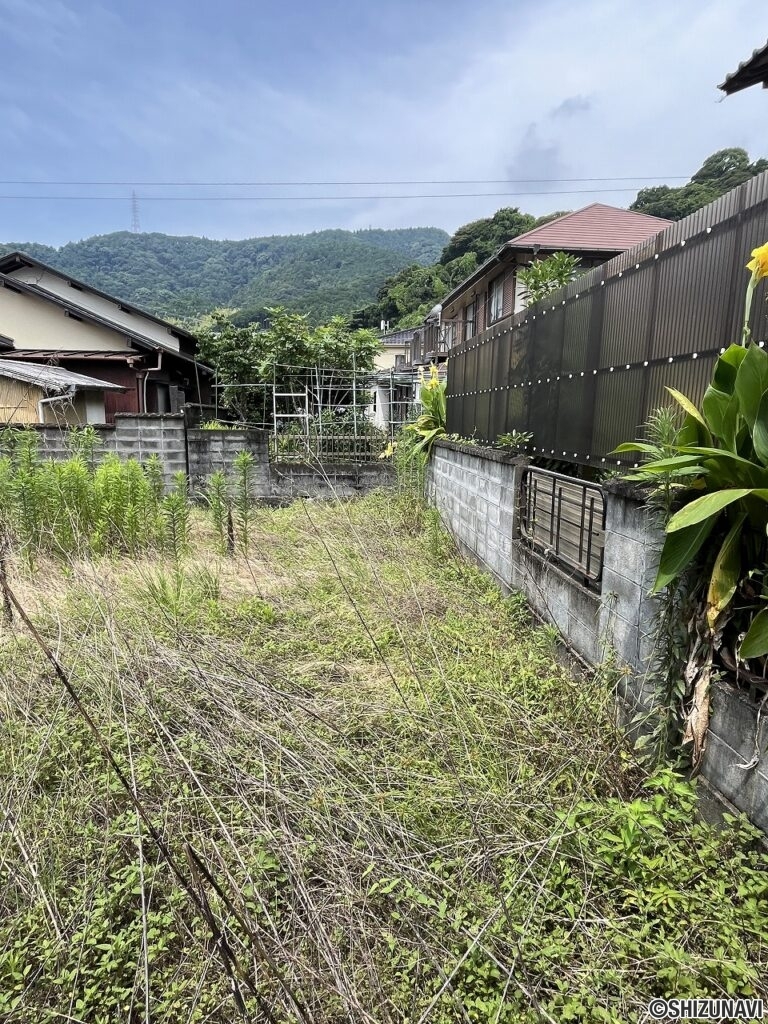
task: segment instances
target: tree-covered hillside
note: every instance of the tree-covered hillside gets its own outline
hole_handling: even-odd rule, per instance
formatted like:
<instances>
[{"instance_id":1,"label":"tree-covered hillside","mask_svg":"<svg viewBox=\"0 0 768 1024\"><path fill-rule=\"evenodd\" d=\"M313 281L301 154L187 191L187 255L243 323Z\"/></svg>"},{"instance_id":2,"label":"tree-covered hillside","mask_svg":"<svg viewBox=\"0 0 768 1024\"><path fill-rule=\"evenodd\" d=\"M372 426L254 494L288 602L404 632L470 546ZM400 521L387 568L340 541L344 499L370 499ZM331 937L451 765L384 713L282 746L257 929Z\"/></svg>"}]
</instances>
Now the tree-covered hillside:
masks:
<instances>
[{"instance_id":1,"label":"tree-covered hillside","mask_svg":"<svg viewBox=\"0 0 768 1024\"><path fill-rule=\"evenodd\" d=\"M192 321L218 307L237 311L232 318L237 325L265 319L265 309L278 306L307 315L314 326L339 315L351 316L354 326L378 327L381 319L401 328L419 323L428 311L507 241L564 212L537 217L510 207L459 227L452 237L438 228L327 230L304 235L260 237L234 241L122 232L94 237L55 248L35 243L0 243L0 253L20 248L35 257L112 294L163 316ZM630 208L673 220L685 217L768 167L768 159L751 160L745 149L729 148L711 155L683 187L657 186L641 190Z\"/></svg>"},{"instance_id":2,"label":"tree-covered hillside","mask_svg":"<svg viewBox=\"0 0 768 1024\"><path fill-rule=\"evenodd\" d=\"M747 152L739 147L719 151L707 158L688 183L680 187L658 186L642 189L629 209L672 220L680 220L757 175L768 169L768 160L761 158L751 163Z\"/></svg>"},{"instance_id":3,"label":"tree-covered hillside","mask_svg":"<svg viewBox=\"0 0 768 1024\"><path fill-rule=\"evenodd\" d=\"M161 315L183 318L195 317L216 307L234 307L254 316L266 307L281 305L289 309L309 313L313 322L320 322L373 301L384 280L410 265L435 263L448 239L447 233L437 228L413 228L392 230L324 231L305 235L256 238L234 241L220 241L200 237L120 232L69 243L59 249L35 243L0 243L0 253L19 249L94 286Z\"/></svg>"},{"instance_id":4,"label":"tree-covered hillside","mask_svg":"<svg viewBox=\"0 0 768 1024\"><path fill-rule=\"evenodd\" d=\"M457 229L444 248L439 260L432 266L413 265L398 272L384 282L377 294L375 301L355 312L352 322L360 327L375 327L384 319L393 329L414 326L459 283L493 255L504 243L568 211L559 211L537 218L514 207L501 208L492 216L471 222ZM751 161L747 152L739 148L730 148L711 154L687 184L679 187L658 186L640 190L630 209L672 220L682 219L768 168L768 159Z\"/></svg>"}]
</instances>

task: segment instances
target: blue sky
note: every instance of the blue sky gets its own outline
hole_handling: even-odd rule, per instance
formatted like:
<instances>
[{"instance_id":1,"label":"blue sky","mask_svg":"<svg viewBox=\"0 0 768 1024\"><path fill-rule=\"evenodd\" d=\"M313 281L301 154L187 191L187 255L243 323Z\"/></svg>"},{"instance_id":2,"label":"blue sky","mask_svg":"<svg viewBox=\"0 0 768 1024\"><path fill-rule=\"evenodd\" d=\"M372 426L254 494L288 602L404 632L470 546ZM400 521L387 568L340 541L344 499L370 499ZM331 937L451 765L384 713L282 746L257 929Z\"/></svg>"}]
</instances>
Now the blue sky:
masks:
<instances>
[{"instance_id":1,"label":"blue sky","mask_svg":"<svg viewBox=\"0 0 768 1024\"><path fill-rule=\"evenodd\" d=\"M754 156L768 156L765 130L768 95L757 87L723 101L714 86L768 36L768 19L747 0L580 0L473 0L320 0L217 0L123 0L0 0L0 59L4 74L4 107L0 127L0 195L79 198L0 198L0 239L57 243L131 227L131 191L138 193L141 230L232 238L340 227L435 225L449 229L508 204L536 213L579 207L595 200L628 205L638 185L690 175L712 151L742 145ZM307 186L168 186L150 182L384 182L412 180L543 179L522 184ZM435 199L349 198L417 193L547 192L543 195L493 195ZM633 177L628 182L549 182L545 179L609 177ZM10 184L6 182L121 182L113 185ZM215 201L215 196L286 197L279 200Z\"/></svg>"}]
</instances>

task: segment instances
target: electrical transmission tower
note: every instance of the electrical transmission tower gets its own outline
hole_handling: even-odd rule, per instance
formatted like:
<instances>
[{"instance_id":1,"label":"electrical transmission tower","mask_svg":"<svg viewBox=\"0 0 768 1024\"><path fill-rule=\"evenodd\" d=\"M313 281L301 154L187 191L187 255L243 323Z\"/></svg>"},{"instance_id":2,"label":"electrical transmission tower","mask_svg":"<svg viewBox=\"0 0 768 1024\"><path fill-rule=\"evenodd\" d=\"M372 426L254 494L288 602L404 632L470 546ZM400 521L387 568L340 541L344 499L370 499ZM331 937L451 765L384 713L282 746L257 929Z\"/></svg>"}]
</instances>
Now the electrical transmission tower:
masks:
<instances>
[{"instance_id":1,"label":"electrical transmission tower","mask_svg":"<svg viewBox=\"0 0 768 1024\"><path fill-rule=\"evenodd\" d=\"M140 233L139 205L138 198L135 191L133 191L131 199L131 209L132 213L131 228L132 233Z\"/></svg>"}]
</instances>

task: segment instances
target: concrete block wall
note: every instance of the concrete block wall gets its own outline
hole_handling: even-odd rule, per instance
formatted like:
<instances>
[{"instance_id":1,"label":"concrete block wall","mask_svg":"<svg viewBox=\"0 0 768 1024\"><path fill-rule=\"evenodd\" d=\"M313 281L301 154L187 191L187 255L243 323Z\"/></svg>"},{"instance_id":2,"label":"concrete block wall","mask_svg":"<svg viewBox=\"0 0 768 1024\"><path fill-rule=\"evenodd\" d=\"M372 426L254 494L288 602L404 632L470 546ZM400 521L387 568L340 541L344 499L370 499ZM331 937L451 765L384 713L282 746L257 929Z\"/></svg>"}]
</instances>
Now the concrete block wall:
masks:
<instances>
[{"instance_id":1,"label":"concrete block wall","mask_svg":"<svg viewBox=\"0 0 768 1024\"><path fill-rule=\"evenodd\" d=\"M601 591L600 634L609 643L621 663L629 667L632 673L623 680L624 696L633 713L649 708L653 700L653 685L646 679L653 651L655 600L649 594L655 578L662 541L661 532L654 522L651 512L634 491L625 482L611 481L603 486L606 514L605 543Z\"/></svg>"},{"instance_id":2,"label":"concrete block wall","mask_svg":"<svg viewBox=\"0 0 768 1024\"><path fill-rule=\"evenodd\" d=\"M299 462L282 462L268 465L268 499L278 503L298 498L353 497L380 487L391 486L395 481L394 468L388 463L327 463L322 465Z\"/></svg>"},{"instance_id":3,"label":"concrete block wall","mask_svg":"<svg viewBox=\"0 0 768 1024\"><path fill-rule=\"evenodd\" d=\"M251 479L254 500L272 503L282 503L299 497L322 498L351 497L396 482L393 466L388 462L310 464L301 462L269 463L268 434L258 429L236 430L205 430L188 426L183 413L138 415L117 414L114 426L95 426L99 439L94 453L97 460L108 452L115 452L123 458L134 458L141 462L156 454L160 460L166 487L171 488L176 472L188 474L193 494L203 494L207 480L219 469L231 479L235 475L234 462L240 451L249 450L254 458ZM71 430L53 425L35 426L40 438L40 449L43 457L65 460L72 455Z\"/></svg>"},{"instance_id":4,"label":"concrete block wall","mask_svg":"<svg viewBox=\"0 0 768 1024\"><path fill-rule=\"evenodd\" d=\"M119 414L115 415L115 451L123 458L134 458L143 463L152 455L157 455L162 464L164 480L167 487L172 485L174 475L178 472L187 473L186 430L184 415L180 413L174 414L145 414L141 415Z\"/></svg>"},{"instance_id":5,"label":"concrete block wall","mask_svg":"<svg viewBox=\"0 0 768 1024\"><path fill-rule=\"evenodd\" d=\"M606 517L604 566L600 592L587 589L581 582L525 544L519 537L518 499L521 471L526 462L493 451L441 441L435 445L427 476L427 494L461 549L494 576L503 589L523 591L532 606L545 620L555 624L576 652L596 666L610 649L627 670L618 687L626 719L653 706L653 686L647 675L652 652L655 603L649 592L655 576L663 536L644 504L623 482L605 484ZM768 833L768 757L763 754L768 744L768 722L758 719L758 705L744 692L719 680L712 684L712 714L701 774L713 791L750 816L753 822ZM756 746L761 755L752 767L746 768L754 759Z\"/></svg>"},{"instance_id":6,"label":"concrete block wall","mask_svg":"<svg viewBox=\"0 0 768 1024\"><path fill-rule=\"evenodd\" d=\"M73 454L69 441L69 432L56 426L45 426L38 429L40 440L40 452L43 457L64 460L68 458ZM93 454L98 458L110 451L114 451L116 446L115 428L111 426L95 427L98 434L98 443Z\"/></svg>"},{"instance_id":7,"label":"concrete block wall","mask_svg":"<svg viewBox=\"0 0 768 1024\"><path fill-rule=\"evenodd\" d=\"M188 471L193 489L198 490L204 489L205 482L214 472L223 471L227 477L232 478L234 474L234 463L237 456L243 450L249 450L254 458L252 477L254 488L260 495L268 496L270 488L268 441L265 431L255 429L237 430L206 430L191 427L187 432Z\"/></svg>"},{"instance_id":8,"label":"concrete block wall","mask_svg":"<svg viewBox=\"0 0 768 1024\"><path fill-rule=\"evenodd\" d=\"M519 461L499 452L476 449L468 446L446 441L435 445L428 469L427 484L429 498L439 511L453 536L467 551L472 553L504 585L510 586L512 540L517 530L517 477Z\"/></svg>"},{"instance_id":9,"label":"concrete block wall","mask_svg":"<svg viewBox=\"0 0 768 1024\"><path fill-rule=\"evenodd\" d=\"M526 461L497 451L440 440L434 447L428 470L427 487L429 498L439 511L447 527L461 548L484 568L492 573L503 589L523 591L531 605L542 618L555 624L581 656L593 663L600 659L599 595L580 584L555 564L532 550L519 537L519 501L520 477Z\"/></svg>"}]
</instances>

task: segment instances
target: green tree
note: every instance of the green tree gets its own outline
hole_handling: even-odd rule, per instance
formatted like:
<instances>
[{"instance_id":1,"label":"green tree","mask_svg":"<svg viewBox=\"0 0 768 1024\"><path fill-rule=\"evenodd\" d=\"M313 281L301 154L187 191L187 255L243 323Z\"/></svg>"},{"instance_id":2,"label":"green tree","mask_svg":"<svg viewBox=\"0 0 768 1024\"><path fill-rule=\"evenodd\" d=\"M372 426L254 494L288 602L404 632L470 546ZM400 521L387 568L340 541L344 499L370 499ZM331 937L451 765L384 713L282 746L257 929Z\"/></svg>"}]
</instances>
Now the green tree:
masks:
<instances>
[{"instance_id":1,"label":"green tree","mask_svg":"<svg viewBox=\"0 0 768 1024\"><path fill-rule=\"evenodd\" d=\"M518 208L509 207L500 209L491 217L478 220L464 225L457 230L446 245L440 257L440 263L447 264L468 253L474 253L479 264L489 258L499 246L536 226L536 219L531 215L522 213Z\"/></svg>"},{"instance_id":2,"label":"green tree","mask_svg":"<svg viewBox=\"0 0 768 1024\"><path fill-rule=\"evenodd\" d=\"M679 187L657 186L640 190L630 209L640 212L672 220L682 219L768 168L768 160L762 158L751 163L746 150L739 148L729 148L717 152L709 156L687 184Z\"/></svg>"},{"instance_id":3,"label":"green tree","mask_svg":"<svg viewBox=\"0 0 768 1024\"><path fill-rule=\"evenodd\" d=\"M526 290L526 297L528 302L536 302L558 288L572 280L579 273L580 258L561 252L556 252L548 257L534 261L529 267L519 271L518 275Z\"/></svg>"},{"instance_id":4,"label":"green tree","mask_svg":"<svg viewBox=\"0 0 768 1024\"><path fill-rule=\"evenodd\" d=\"M700 169L692 176L691 181L709 185L717 189L721 194L745 182L768 168L768 160L760 159L751 164L746 150L739 148L729 148L717 152L706 159Z\"/></svg>"},{"instance_id":5,"label":"green tree","mask_svg":"<svg viewBox=\"0 0 768 1024\"><path fill-rule=\"evenodd\" d=\"M372 370L380 344L375 332L365 329L351 329L345 317L334 317L326 324L316 327L311 326L307 316L290 312L278 307L267 310L269 320L266 327L256 322L238 326L233 319L236 310L218 309L200 321L196 331L201 357L216 369L218 383L224 387L219 397L223 404L244 421L265 422L272 410L272 384L276 385L278 391L288 392L303 388L307 369L316 367L366 371Z\"/></svg>"},{"instance_id":6,"label":"green tree","mask_svg":"<svg viewBox=\"0 0 768 1024\"><path fill-rule=\"evenodd\" d=\"M410 266L387 280L379 291L376 302L353 314L352 321L355 325L377 327L382 320L389 322L391 327L401 328L418 325L435 305L477 268L477 260L474 253L467 253L447 264L438 263L428 267Z\"/></svg>"}]
</instances>

